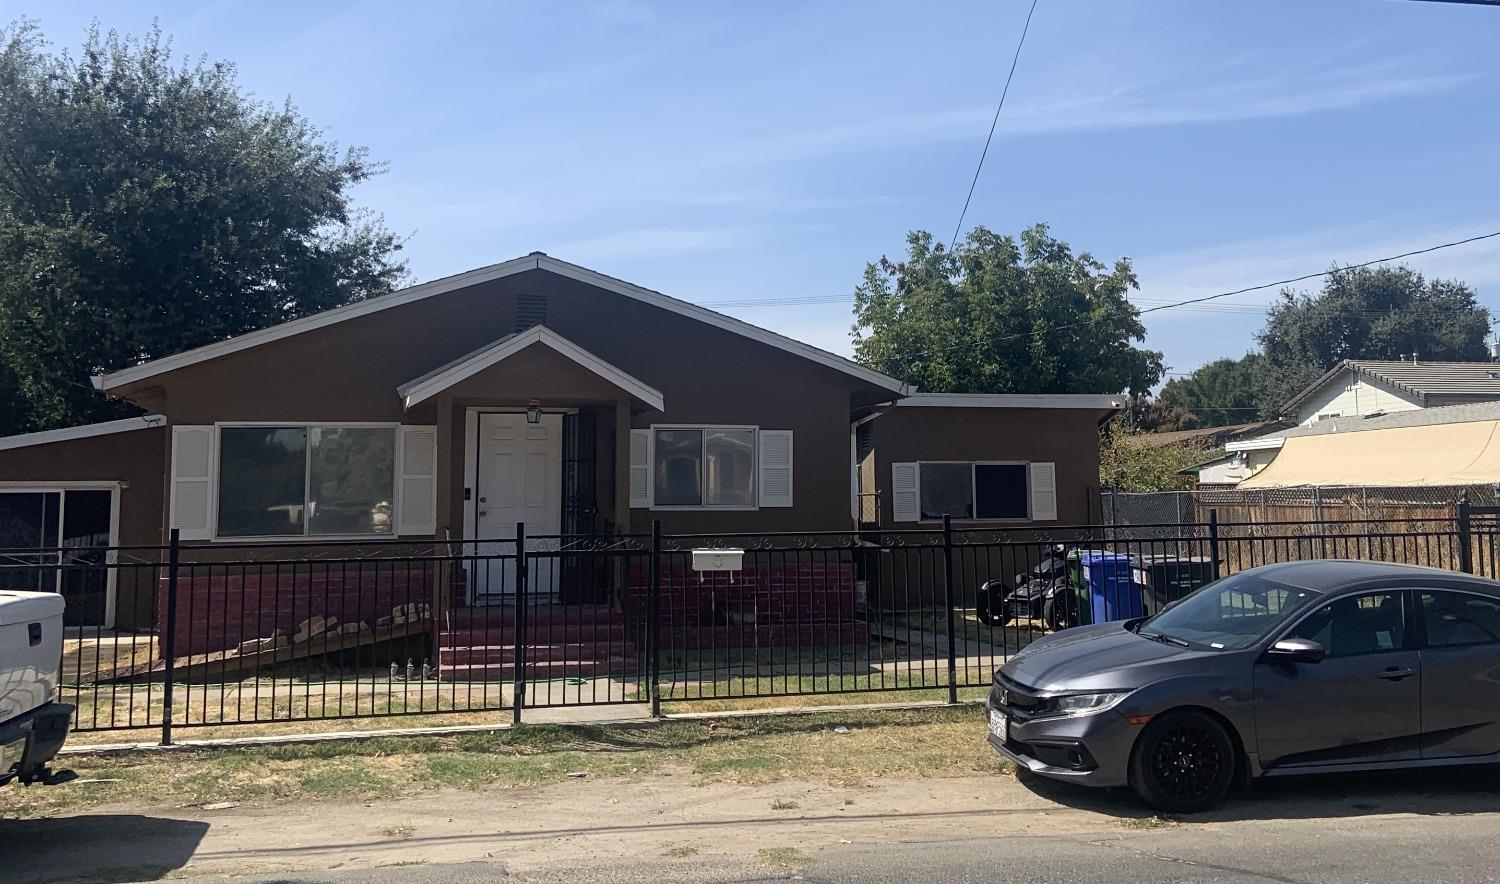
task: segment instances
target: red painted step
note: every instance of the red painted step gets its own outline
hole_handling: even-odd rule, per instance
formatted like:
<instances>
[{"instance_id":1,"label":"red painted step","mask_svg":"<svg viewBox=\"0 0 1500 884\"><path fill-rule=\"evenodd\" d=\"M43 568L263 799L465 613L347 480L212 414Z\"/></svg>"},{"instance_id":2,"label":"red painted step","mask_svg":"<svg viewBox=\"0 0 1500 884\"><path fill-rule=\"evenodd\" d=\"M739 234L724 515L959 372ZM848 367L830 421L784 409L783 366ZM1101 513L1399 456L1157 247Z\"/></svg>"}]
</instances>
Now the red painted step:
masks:
<instances>
[{"instance_id":1,"label":"red painted step","mask_svg":"<svg viewBox=\"0 0 1500 884\"><path fill-rule=\"evenodd\" d=\"M638 636L629 635L624 624L598 624L576 625L546 624L537 625L527 624L526 643L531 645L561 643L618 644ZM443 631L440 635L440 646L451 647L481 645L515 644L516 632L514 626L497 626L488 628L474 627L468 629Z\"/></svg>"},{"instance_id":2,"label":"red painted step","mask_svg":"<svg viewBox=\"0 0 1500 884\"><path fill-rule=\"evenodd\" d=\"M632 658L636 656L634 643L617 643L612 645L601 643L570 643L528 645L526 649L526 659L528 663L533 662L563 660L590 660L607 659L613 657ZM511 663L515 657L515 647L512 643L491 645L457 646L439 648L439 664L460 666L472 664Z\"/></svg>"},{"instance_id":3,"label":"red painted step","mask_svg":"<svg viewBox=\"0 0 1500 884\"><path fill-rule=\"evenodd\" d=\"M528 625L547 624L559 624L576 625L600 623L624 623L624 614L602 605L548 605L529 606L525 612ZM515 608L510 605L455 607L444 618L445 625L455 629L478 627L508 626L515 622Z\"/></svg>"},{"instance_id":4,"label":"red painted step","mask_svg":"<svg viewBox=\"0 0 1500 884\"><path fill-rule=\"evenodd\" d=\"M633 678L642 671L639 662L633 659L615 660L563 660L526 662L526 676L528 681L560 680L570 678ZM492 663L469 665L440 665L438 678L449 681L512 681L515 674L513 665L509 663Z\"/></svg>"}]
</instances>

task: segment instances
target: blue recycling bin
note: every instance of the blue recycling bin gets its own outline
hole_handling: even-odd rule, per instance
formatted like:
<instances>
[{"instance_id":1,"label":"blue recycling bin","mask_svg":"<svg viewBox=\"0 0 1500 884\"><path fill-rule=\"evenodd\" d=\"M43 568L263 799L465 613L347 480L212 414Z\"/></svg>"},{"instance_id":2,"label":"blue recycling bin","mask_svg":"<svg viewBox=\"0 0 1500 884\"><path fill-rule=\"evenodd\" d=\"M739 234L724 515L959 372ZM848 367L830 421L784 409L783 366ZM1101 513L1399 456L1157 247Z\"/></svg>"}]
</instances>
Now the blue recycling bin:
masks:
<instances>
[{"instance_id":1,"label":"blue recycling bin","mask_svg":"<svg viewBox=\"0 0 1500 884\"><path fill-rule=\"evenodd\" d=\"M1083 578L1090 604L1091 622L1095 624L1144 616L1142 595L1133 579L1130 555L1097 551L1086 551L1080 557Z\"/></svg>"}]
</instances>

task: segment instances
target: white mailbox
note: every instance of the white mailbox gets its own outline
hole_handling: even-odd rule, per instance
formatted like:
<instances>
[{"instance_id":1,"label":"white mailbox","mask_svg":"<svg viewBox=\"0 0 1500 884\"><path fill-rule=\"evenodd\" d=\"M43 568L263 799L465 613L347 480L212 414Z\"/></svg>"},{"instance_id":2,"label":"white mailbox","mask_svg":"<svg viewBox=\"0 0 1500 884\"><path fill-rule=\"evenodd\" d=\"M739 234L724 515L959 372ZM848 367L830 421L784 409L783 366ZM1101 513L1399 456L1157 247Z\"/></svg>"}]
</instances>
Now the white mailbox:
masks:
<instances>
[{"instance_id":1,"label":"white mailbox","mask_svg":"<svg viewBox=\"0 0 1500 884\"><path fill-rule=\"evenodd\" d=\"M728 571L739 571L743 569L744 549L694 549L692 553L692 570L699 572Z\"/></svg>"}]
</instances>

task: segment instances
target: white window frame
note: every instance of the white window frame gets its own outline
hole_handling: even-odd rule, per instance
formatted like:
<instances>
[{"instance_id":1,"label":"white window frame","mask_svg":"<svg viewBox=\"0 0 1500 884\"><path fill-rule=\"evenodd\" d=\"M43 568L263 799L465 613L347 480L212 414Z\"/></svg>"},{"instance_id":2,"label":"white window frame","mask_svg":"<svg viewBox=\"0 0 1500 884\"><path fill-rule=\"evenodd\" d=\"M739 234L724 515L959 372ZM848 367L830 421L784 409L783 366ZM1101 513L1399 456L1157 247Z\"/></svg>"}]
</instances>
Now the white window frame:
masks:
<instances>
[{"instance_id":1,"label":"white window frame","mask_svg":"<svg viewBox=\"0 0 1500 884\"><path fill-rule=\"evenodd\" d=\"M759 448L759 425L673 424L653 424L648 427L651 433L649 450L651 511L689 511L748 512L760 510L758 479L760 453ZM702 469L706 469L707 461L706 447L708 433L716 431L747 431L752 434L753 446L751 469L751 497L755 502L750 505L656 505L655 500L655 435L658 430L694 430L702 432L701 461ZM700 486L706 497L707 483L703 480ZM706 480L706 475L699 478Z\"/></svg>"},{"instance_id":2,"label":"white window frame","mask_svg":"<svg viewBox=\"0 0 1500 884\"><path fill-rule=\"evenodd\" d=\"M970 467L971 501L976 515L978 510L977 499L977 478L974 467L983 466L1021 466L1027 469L1026 484L1026 516L1021 518L987 518L975 516L963 519L951 519L955 523L969 524L978 523L1025 523L1034 521L1032 480L1030 473L1031 461L999 460L969 461L958 460L946 460L942 461L917 461L916 491L917 495L918 524L941 524L942 518L925 518L921 516L922 486L922 467L926 465L966 465Z\"/></svg>"},{"instance_id":3,"label":"white window frame","mask_svg":"<svg viewBox=\"0 0 1500 884\"><path fill-rule=\"evenodd\" d=\"M63 522L66 510L66 491L109 491L111 495L109 537L105 562L106 566L114 566L118 560L120 516L120 503L122 483L118 481L58 481L54 482L0 481L0 493L59 493L58 526L58 542L61 549ZM117 567L107 567L105 611L102 624L98 628L113 629L115 620L117 600L116 595ZM63 572L60 568L55 576L55 591L61 594ZM96 628L91 626L75 628Z\"/></svg>"},{"instance_id":4,"label":"white window frame","mask_svg":"<svg viewBox=\"0 0 1500 884\"><path fill-rule=\"evenodd\" d=\"M290 421L227 421L214 423L211 525L212 529L212 542L237 543L295 543L311 541L336 541L367 542L398 538L397 527L401 510L400 491L400 466L402 462L402 424L398 422L346 422ZM227 428L252 428L257 427L302 428L307 431L316 428L335 429L358 428L392 429L394 436L393 486L391 493L392 517L391 534L369 534L317 535L306 533L311 519L304 519L303 533L298 535L253 536L221 536L218 529L221 473L221 431ZM305 447L307 460L304 473L304 508L310 495L310 466L311 444Z\"/></svg>"}]
</instances>

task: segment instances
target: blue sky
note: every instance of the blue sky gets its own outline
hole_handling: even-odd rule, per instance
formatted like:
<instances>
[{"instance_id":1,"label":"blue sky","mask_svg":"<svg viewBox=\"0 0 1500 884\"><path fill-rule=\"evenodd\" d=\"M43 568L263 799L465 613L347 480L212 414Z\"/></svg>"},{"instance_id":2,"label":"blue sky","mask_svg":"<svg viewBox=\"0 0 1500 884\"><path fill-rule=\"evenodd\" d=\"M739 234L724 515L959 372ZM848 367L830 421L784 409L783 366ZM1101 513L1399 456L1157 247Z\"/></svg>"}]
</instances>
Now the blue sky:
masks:
<instances>
[{"instance_id":1,"label":"blue sky","mask_svg":"<svg viewBox=\"0 0 1500 884\"><path fill-rule=\"evenodd\" d=\"M88 21L139 34L157 17L180 51L235 61L243 86L269 101L289 98L336 141L364 145L390 169L357 194L409 240L407 256L419 281L539 250L696 302L848 295L867 261L900 251L909 228L951 235L1026 12L1026 0L972 3L652 3L623 0L568 3L180 2L0 2L3 18L35 17L55 46L76 46ZM1143 306L1260 283L1500 229L1499 9L1385 0L1176 0L1041 0L968 220L1010 233L1044 219L1059 237L1106 260L1127 255L1137 262ZM1175 373L1249 348L1271 291L1229 299L1230 309L1166 311L1148 316L1148 346L1164 351ZM723 310L837 352L849 353L847 303ZM1500 240L1419 258L1417 267L1470 281L1488 306L1500 307Z\"/></svg>"}]
</instances>

